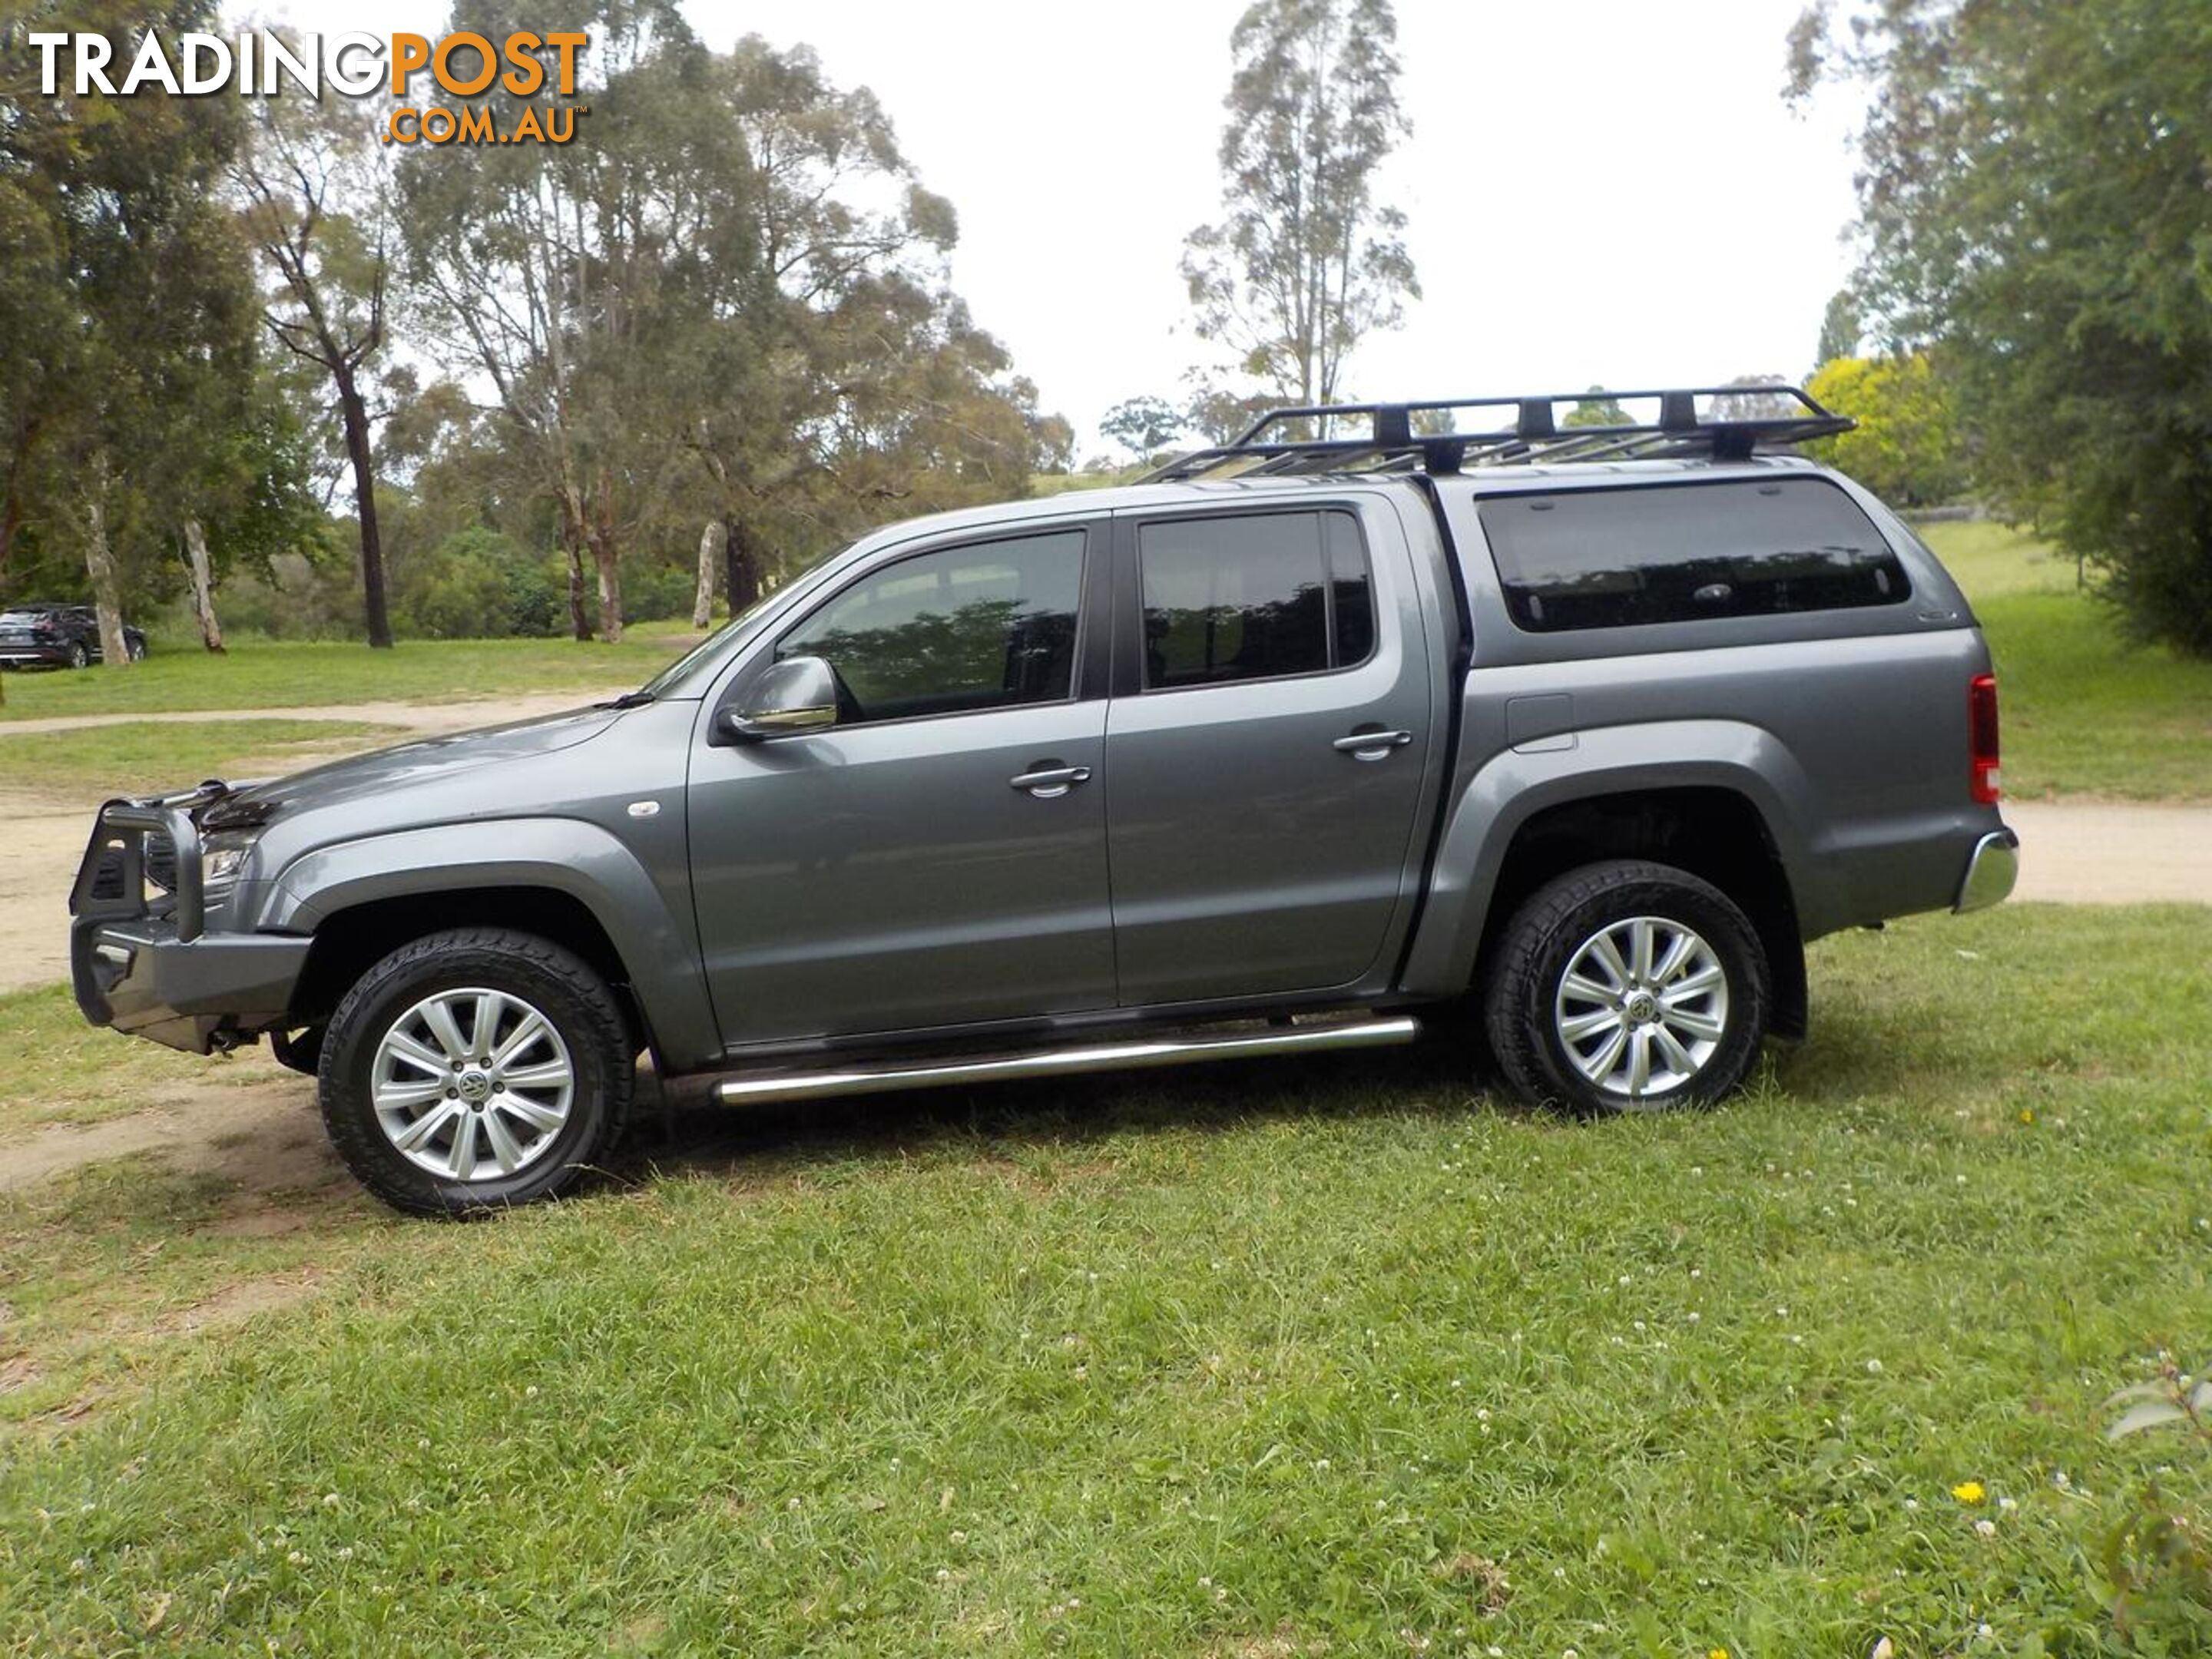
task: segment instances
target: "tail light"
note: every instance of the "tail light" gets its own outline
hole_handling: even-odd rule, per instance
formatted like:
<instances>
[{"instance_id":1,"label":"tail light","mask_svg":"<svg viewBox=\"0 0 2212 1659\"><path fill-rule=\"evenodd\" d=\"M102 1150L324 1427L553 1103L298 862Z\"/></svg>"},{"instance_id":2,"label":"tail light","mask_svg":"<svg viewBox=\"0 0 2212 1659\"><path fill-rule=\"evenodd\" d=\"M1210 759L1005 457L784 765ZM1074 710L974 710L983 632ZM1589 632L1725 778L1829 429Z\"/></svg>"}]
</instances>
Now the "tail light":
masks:
<instances>
[{"instance_id":1,"label":"tail light","mask_svg":"<svg viewBox=\"0 0 2212 1659\"><path fill-rule=\"evenodd\" d=\"M34 624L33 631L35 638L42 641L53 639L56 635L55 625L49 620L41 620Z\"/></svg>"},{"instance_id":2,"label":"tail light","mask_svg":"<svg viewBox=\"0 0 2212 1659\"><path fill-rule=\"evenodd\" d=\"M1996 681L1991 674L1974 676L1969 685L1970 777L1972 799L1978 804L1996 804L2001 797L1999 715Z\"/></svg>"}]
</instances>

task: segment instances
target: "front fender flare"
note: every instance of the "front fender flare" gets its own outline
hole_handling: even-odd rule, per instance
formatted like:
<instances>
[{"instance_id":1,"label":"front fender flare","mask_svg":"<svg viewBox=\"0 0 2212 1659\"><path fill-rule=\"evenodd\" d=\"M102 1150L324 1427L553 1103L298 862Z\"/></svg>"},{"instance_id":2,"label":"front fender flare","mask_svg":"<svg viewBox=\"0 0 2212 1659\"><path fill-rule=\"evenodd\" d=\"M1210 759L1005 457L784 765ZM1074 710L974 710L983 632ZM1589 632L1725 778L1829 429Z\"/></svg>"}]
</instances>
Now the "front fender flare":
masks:
<instances>
[{"instance_id":1,"label":"front fender flare","mask_svg":"<svg viewBox=\"0 0 2212 1659\"><path fill-rule=\"evenodd\" d=\"M623 964L657 1049L684 1066L701 1064L720 1053L689 910L678 910L632 852L606 830L582 820L550 817L487 820L379 834L318 848L298 857L273 882L254 924L258 929L309 934L334 915L371 902L418 898L432 923L438 894L501 888L547 888L574 897L598 921Z\"/></svg>"},{"instance_id":2,"label":"front fender flare","mask_svg":"<svg viewBox=\"0 0 2212 1659\"><path fill-rule=\"evenodd\" d=\"M1813 856L1803 828L1812 788L1800 764L1772 733L1747 723L1726 720L1675 720L1579 730L1573 748L1533 750L1503 749L1486 761L1464 781L1449 807L1423 913L1407 958L1402 988L1415 996L1452 997L1471 984L1498 876L1517 832L1533 817L1547 808L1580 800L1649 790L1698 787L1726 788L1747 799L1765 825L1795 894Z\"/></svg>"}]
</instances>

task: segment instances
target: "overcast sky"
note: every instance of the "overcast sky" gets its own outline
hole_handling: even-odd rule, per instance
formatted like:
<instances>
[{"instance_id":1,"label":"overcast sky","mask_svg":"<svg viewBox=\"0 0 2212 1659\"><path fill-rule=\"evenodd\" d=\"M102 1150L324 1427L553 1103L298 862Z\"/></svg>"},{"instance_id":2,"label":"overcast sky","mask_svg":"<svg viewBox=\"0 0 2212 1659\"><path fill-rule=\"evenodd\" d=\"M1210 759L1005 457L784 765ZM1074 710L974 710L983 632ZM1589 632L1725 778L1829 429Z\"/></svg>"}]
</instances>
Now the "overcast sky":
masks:
<instances>
[{"instance_id":1,"label":"overcast sky","mask_svg":"<svg viewBox=\"0 0 2212 1659\"><path fill-rule=\"evenodd\" d=\"M1839 234L1853 212L1848 107L1834 95L1806 118L1783 105L1784 35L1802 0L1583 0L1536 5L1488 0L1398 0L1402 102L1414 131L1392 162L1380 198L1402 207L1425 295L1398 333L1374 337L1352 362L1350 390L1371 398L1412 398L1711 382L1751 372L1808 374L1823 307L1850 264ZM1178 392L1182 371L1207 349L1193 337L1177 264L1186 233L1218 212L1218 143L1230 70L1227 40L1243 0L690 0L684 9L708 45L725 49L744 32L816 46L834 80L876 90L926 185L952 200L961 218L953 283L1092 453L1098 416L1123 397ZM323 33L364 26L353 0L266 0L256 9ZM392 27L437 33L444 0L386 11Z\"/></svg>"}]
</instances>

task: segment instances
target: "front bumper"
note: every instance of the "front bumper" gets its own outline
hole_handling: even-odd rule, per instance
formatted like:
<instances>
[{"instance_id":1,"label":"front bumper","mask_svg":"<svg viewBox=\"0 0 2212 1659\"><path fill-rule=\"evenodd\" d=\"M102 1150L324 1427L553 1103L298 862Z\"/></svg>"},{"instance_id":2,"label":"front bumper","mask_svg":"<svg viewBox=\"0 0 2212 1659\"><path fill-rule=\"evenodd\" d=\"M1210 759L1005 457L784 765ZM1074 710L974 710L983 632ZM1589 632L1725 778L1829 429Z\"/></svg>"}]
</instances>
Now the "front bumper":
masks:
<instances>
[{"instance_id":1,"label":"front bumper","mask_svg":"<svg viewBox=\"0 0 2212 1659\"><path fill-rule=\"evenodd\" d=\"M1974 847L1953 907L1954 914L1964 914L1993 906L2008 897L2016 882L2019 866L2017 835L2008 828L1983 835Z\"/></svg>"},{"instance_id":2,"label":"front bumper","mask_svg":"<svg viewBox=\"0 0 2212 1659\"><path fill-rule=\"evenodd\" d=\"M71 969L76 1002L88 1020L193 1053L208 1054L222 1038L252 1035L282 1022L311 946L308 939L272 934L207 934L192 940L179 940L170 921L150 916L134 922L76 919L71 927Z\"/></svg>"},{"instance_id":3,"label":"front bumper","mask_svg":"<svg viewBox=\"0 0 2212 1659\"><path fill-rule=\"evenodd\" d=\"M178 797L110 801L100 810L72 892L71 968L76 1001L88 1021L204 1054L225 1038L246 1036L281 1023L312 945L307 938L278 934L205 933L201 845L193 810L219 798L214 785ZM174 851L171 890L149 896L146 842L149 833L165 836Z\"/></svg>"}]
</instances>

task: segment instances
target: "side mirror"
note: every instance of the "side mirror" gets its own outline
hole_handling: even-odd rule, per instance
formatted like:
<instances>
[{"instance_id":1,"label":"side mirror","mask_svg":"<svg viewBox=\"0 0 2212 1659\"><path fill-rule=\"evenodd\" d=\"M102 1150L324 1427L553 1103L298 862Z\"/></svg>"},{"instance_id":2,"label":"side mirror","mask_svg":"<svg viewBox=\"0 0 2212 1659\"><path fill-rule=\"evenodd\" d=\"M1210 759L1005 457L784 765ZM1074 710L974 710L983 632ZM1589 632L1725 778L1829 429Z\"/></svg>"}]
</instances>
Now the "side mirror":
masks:
<instances>
[{"instance_id":1,"label":"side mirror","mask_svg":"<svg viewBox=\"0 0 2212 1659\"><path fill-rule=\"evenodd\" d=\"M738 703L724 710L720 718L724 733L732 740L748 742L829 727L837 720L839 697L835 672L826 660L812 656L795 656L775 663L753 684Z\"/></svg>"}]
</instances>

